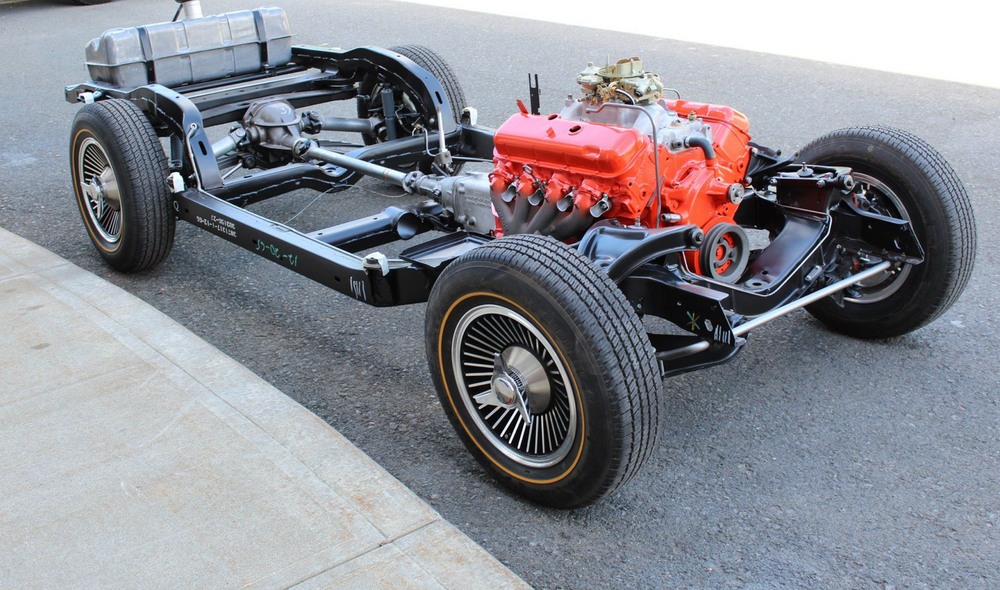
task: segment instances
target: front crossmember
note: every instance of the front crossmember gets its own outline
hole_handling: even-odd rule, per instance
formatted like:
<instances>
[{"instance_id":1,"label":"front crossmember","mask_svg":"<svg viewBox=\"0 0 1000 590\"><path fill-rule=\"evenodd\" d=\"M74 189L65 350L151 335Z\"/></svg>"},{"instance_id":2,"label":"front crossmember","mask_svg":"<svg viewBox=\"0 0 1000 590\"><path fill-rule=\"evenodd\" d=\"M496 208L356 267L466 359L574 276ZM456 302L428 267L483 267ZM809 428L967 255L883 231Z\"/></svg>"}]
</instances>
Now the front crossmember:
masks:
<instances>
[{"instance_id":1,"label":"front crossmember","mask_svg":"<svg viewBox=\"0 0 1000 590\"><path fill-rule=\"evenodd\" d=\"M690 226L655 230L599 224L590 229L580 243L579 250L608 271L638 313L663 318L681 330L680 334L649 333L664 375L679 373L726 361L739 351L749 330L819 299L815 295L836 296L863 280L906 264L921 264L924 252L909 222L862 209L856 201L854 183L847 168L788 165L775 173L766 191L757 191L741 206L739 220L742 226L768 231L771 243L756 253L740 281L730 284L694 273L688 266L683 252L696 249L701 243L700 229Z\"/></svg>"}]
</instances>

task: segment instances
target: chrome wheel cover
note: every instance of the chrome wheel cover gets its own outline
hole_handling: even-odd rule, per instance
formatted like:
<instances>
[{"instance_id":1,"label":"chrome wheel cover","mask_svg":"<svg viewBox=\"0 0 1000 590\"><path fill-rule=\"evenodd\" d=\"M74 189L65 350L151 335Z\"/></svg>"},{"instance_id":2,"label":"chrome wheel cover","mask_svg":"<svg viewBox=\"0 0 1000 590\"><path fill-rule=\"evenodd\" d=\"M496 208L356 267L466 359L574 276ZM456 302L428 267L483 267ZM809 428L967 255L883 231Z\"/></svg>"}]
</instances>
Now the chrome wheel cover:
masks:
<instances>
[{"instance_id":1,"label":"chrome wheel cover","mask_svg":"<svg viewBox=\"0 0 1000 590\"><path fill-rule=\"evenodd\" d=\"M461 398L475 425L495 449L517 463L534 468L552 467L567 456L575 441L578 412L576 399L567 370L554 347L539 329L519 313L500 305L486 304L469 309L458 321L451 342L452 368Z\"/></svg>"},{"instance_id":2,"label":"chrome wheel cover","mask_svg":"<svg viewBox=\"0 0 1000 590\"><path fill-rule=\"evenodd\" d=\"M79 148L77 160L77 172L85 209L92 226L105 242L116 243L121 239L122 222L121 196L116 176L107 153L97 140L92 137L87 137Z\"/></svg>"}]
</instances>

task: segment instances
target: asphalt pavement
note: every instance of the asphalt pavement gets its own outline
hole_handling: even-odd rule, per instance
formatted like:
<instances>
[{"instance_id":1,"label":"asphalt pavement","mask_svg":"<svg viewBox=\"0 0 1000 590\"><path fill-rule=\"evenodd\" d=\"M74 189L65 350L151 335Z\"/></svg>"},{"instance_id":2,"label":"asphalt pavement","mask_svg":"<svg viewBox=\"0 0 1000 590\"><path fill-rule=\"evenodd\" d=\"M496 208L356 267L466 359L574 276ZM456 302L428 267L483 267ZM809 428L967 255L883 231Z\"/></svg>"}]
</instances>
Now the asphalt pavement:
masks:
<instances>
[{"instance_id":1,"label":"asphalt pavement","mask_svg":"<svg viewBox=\"0 0 1000 590\"><path fill-rule=\"evenodd\" d=\"M67 153L69 127L76 108L62 99L62 86L84 80L83 44L106 28L170 19L175 5L161 0L131 0L80 8L52 0L36 0L0 6L0 74L0 224L145 300L316 413L526 581L539 588L1000 588L1000 408L998 404L998 276L991 260L998 247L997 156L1000 152L1000 91L669 40L671 26L730 26L735 34L781 34L740 29L738 19L684 10L655 38L383 1L323 2L284 0L297 43L335 46L425 44L450 60L482 125L499 126L525 96L527 72L540 74L543 111L557 111L585 63L635 54L687 99L731 105L748 115L755 141L791 150L828 131L855 124L884 123L912 131L932 143L955 167L973 199L979 231L979 259L969 288L951 311L926 329L892 341L860 342L830 332L801 311L756 330L742 355L725 365L665 381L668 408L659 447L641 475L609 500L592 508L570 512L541 509L503 491L486 476L454 435L434 395L423 352L423 305L377 310L352 301L199 230L182 224L170 259L152 272L126 276L107 270L89 243L72 200ZM371 181L354 190L321 198L292 223L313 230L398 203L398 191ZM281 221L292 217L315 197L305 192L253 206L253 210ZM208 12L254 7L239 0L204 0ZM854 30L818 27L817 34L854 34ZM858 42L873 31L857 30Z\"/></svg>"}]
</instances>

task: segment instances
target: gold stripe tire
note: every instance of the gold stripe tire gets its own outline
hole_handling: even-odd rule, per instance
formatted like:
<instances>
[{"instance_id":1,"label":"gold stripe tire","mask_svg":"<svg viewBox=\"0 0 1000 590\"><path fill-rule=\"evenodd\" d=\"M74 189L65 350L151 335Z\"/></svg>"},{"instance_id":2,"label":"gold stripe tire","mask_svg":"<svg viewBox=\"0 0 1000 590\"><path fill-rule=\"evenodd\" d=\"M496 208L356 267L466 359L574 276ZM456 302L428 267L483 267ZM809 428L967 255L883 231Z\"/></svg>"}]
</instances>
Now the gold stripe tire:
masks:
<instances>
[{"instance_id":1,"label":"gold stripe tire","mask_svg":"<svg viewBox=\"0 0 1000 590\"><path fill-rule=\"evenodd\" d=\"M78 112L73 122L70 145L70 164L73 186L78 206L89 236L98 252L111 267L123 272L136 272L154 267L166 258L173 244L176 220L170 208L170 195L167 187L168 167L164 150L150 122L134 104L126 100L110 99L83 106ZM98 164L106 163L116 183L116 202L120 210L120 219L108 228L102 228L93 212L93 199L88 197L81 184L93 176L95 157Z\"/></svg>"},{"instance_id":2,"label":"gold stripe tire","mask_svg":"<svg viewBox=\"0 0 1000 590\"><path fill-rule=\"evenodd\" d=\"M557 508L574 508L592 504L610 495L637 474L656 446L661 408L661 381L654 353L639 318L616 285L599 268L573 248L546 236L520 235L494 241L469 252L450 264L435 284L429 299L425 334L429 367L443 406L458 435L475 458L506 487L538 503ZM491 430L494 418L482 420L484 414L505 409L469 402L473 395L484 393L493 385L470 389L470 380L489 380L489 347L482 340L494 342L494 350L522 348L531 351L548 370L546 402L533 409L532 422L542 428L547 416L568 415L570 407L559 405L562 399L571 404L575 419L565 449L557 450L558 444L526 444L520 437L500 436L503 423ZM468 328L473 322L489 320L495 328L494 335ZM472 359L472 378L460 373ZM539 401L530 387L526 396L533 403ZM549 443L557 443L555 432L549 431ZM477 339L466 339L465 334L474 334Z\"/></svg>"}]
</instances>

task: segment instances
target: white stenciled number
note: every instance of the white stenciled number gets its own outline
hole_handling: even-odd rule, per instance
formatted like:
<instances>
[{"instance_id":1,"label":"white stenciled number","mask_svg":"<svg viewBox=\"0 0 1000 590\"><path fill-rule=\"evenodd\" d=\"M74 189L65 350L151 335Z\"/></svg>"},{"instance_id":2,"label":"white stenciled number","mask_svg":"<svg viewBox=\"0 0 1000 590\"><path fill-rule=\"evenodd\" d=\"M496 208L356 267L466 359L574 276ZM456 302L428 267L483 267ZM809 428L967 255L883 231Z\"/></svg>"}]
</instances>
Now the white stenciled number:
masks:
<instances>
[{"instance_id":1,"label":"white stenciled number","mask_svg":"<svg viewBox=\"0 0 1000 590\"><path fill-rule=\"evenodd\" d=\"M353 278L350 278L350 283L351 289L355 297L360 300L365 300L365 287L363 282L362 282Z\"/></svg>"}]
</instances>

